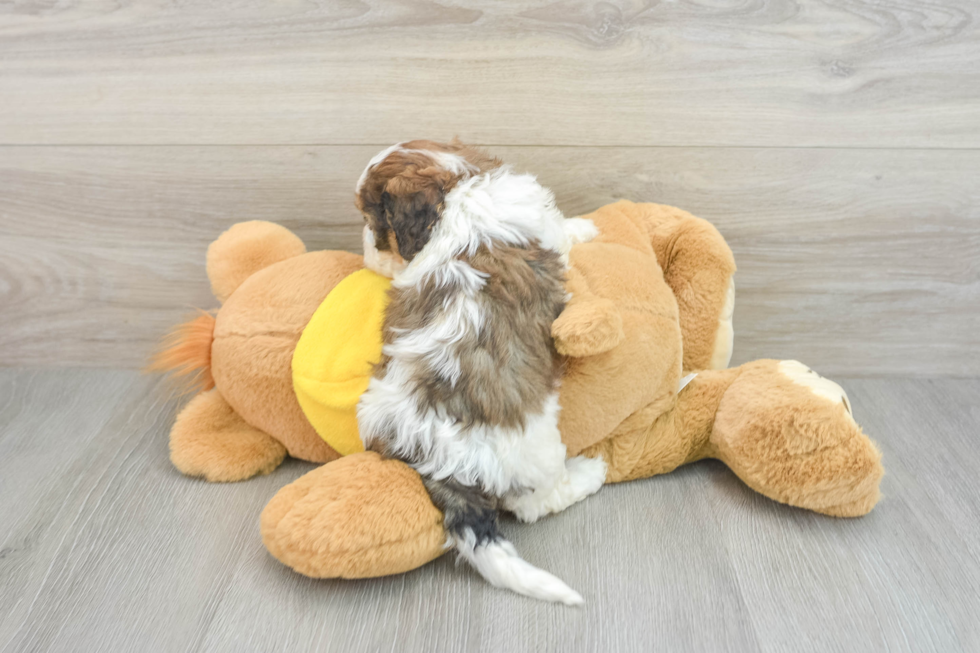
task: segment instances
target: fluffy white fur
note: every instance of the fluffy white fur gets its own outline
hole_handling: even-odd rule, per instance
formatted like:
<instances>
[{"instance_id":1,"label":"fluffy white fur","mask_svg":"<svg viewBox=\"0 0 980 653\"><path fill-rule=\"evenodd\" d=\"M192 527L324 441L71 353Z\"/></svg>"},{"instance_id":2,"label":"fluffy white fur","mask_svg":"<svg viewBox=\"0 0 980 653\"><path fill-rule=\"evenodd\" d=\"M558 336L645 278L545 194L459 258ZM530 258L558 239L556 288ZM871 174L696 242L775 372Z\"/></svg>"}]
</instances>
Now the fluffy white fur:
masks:
<instances>
[{"instance_id":1,"label":"fluffy white fur","mask_svg":"<svg viewBox=\"0 0 980 653\"><path fill-rule=\"evenodd\" d=\"M506 495L503 502L505 509L513 513L522 521L531 523L548 514L559 512L599 490L605 480L607 468L605 461L600 458L588 458L580 455L565 461L563 473L557 483L550 487L541 487L525 494L515 493Z\"/></svg>"},{"instance_id":2,"label":"fluffy white fur","mask_svg":"<svg viewBox=\"0 0 980 653\"><path fill-rule=\"evenodd\" d=\"M561 482L564 474L566 450L557 427L558 405L557 394L550 396L543 413L529 416L524 429L510 429L476 426L463 431L459 424L439 413L438 408L419 413L411 396L408 375L410 367L392 360L384 379L372 379L358 407L358 417L363 433L368 434L389 424L397 424L395 439L387 441L388 450L397 455L420 451L425 461L415 466L419 472L439 480L451 478L465 485L482 487L489 495L502 496L521 488L553 488Z\"/></svg>"},{"instance_id":3,"label":"fluffy white fur","mask_svg":"<svg viewBox=\"0 0 980 653\"><path fill-rule=\"evenodd\" d=\"M363 434L378 433L385 424L396 424L396 437L386 444L395 455L420 450L427 461L417 469L438 479L452 478L466 485L479 485L493 495L502 496L515 487L552 489L562 482L566 452L557 427L559 407L556 393L551 396L541 414L530 416L524 429L472 428L463 433L460 426L432 407L421 414L412 399L414 362L424 359L451 383L458 379L460 368L448 347L468 332L481 329L484 321L474 297L486 283L485 275L456 257L475 254L480 245L492 246L496 242L525 247L533 241L566 255L573 244L593 237L597 232L592 222L578 217L567 221L555 205L552 193L527 174L516 174L507 168L501 168L461 181L446 197L444 210L427 245L403 270L394 272L394 287L414 287L431 277L439 285L453 283L461 290L450 298L440 321L395 339L382 350L390 359L385 377L372 379L357 409Z\"/></svg>"},{"instance_id":4,"label":"fluffy white fur","mask_svg":"<svg viewBox=\"0 0 980 653\"><path fill-rule=\"evenodd\" d=\"M465 538L460 538L456 543L457 550L485 579L495 586L511 590L533 598L576 606L582 605L584 601L580 595L555 576L528 563L521 558L511 543L506 541L492 542L478 546L472 532L470 530Z\"/></svg>"},{"instance_id":5,"label":"fluffy white fur","mask_svg":"<svg viewBox=\"0 0 980 653\"><path fill-rule=\"evenodd\" d=\"M568 461L558 428L559 405L557 392L550 395L540 413L527 416L524 428L477 426L464 429L436 406L421 409L413 397L416 364L423 362L452 384L459 380L460 366L449 345L486 322L475 298L487 278L458 257L475 254L481 245L493 247L495 243L526 247L533 241L562 254L566 262L571 245L589 240L598 233L592 221L579 218L567 220L556 207L552 193L530 176L501 168L460 181L445 197L445 207L428 243L402 271L390 268L366 248L374 243L365 234L366 260L392 273L395 288L416 287L428 279L458 290L447 298L441 317L424 328L397 336L383 351L390 358L384 378L373 378L358 406L358 417L366 447L371 445L371 434L396 431L384 444L393 455L415 455L423 461L414 466L421 473L438 480L452 479L504 499L504 506L526 522L559 511L597 491L605 480L606 466L603 460L576 458ZM522 560L506 541L477 545L475 539L463 537L454 542L461 554L491 583L536 598L579 605L581 597L558 579Z\"/></svg>"}]
</instances>

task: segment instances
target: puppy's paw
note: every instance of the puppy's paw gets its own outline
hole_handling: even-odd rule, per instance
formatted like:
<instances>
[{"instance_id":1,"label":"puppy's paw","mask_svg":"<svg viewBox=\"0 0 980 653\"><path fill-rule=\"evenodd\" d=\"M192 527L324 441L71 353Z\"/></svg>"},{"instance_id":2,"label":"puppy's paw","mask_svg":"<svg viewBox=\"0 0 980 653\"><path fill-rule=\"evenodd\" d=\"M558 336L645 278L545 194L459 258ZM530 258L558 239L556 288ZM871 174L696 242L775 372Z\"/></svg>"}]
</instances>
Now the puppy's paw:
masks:
<instances>
[{"instance_id":1,"label":"puppy's paw","mask_svg":"<svg viewBox=\"0 0 980 653\"><path fill-rule=\"evenodd\" d=\"M568 240L570 245L589 242L599 235L599 231L591 219L583 218L569 218L564 221L564 232Z\"/></svg>"},{"instance_id":2,"label":"puppy's paw","mask_svg":"<svg viewBox=\"0 0 980 653\"><path fill-rule=\"evenodd\" d=\"M503 507L514 514L521 522L532 523L549 514L559 512L593 494L605 483L607 466L602 457L592 458L579 456L565 461L565 469L560 480L554 487L546 490L540 489L522 494L512 495L504 498Z\"/></svg>"},{"instance_id":3,"label":"puppy's paw","mask_svg":"<svg viewBox=\"0 0 980 653\"><path fill-rule=\"evenodd\" d=\"M570 487L570 494L573 502L581 500L597 492L605 482L607 471L607 464L601 457L591 458L583 456L577 456L566 461L567 481Z\"/></svg>"},{"instance_id":4,"label":"puppy's paw","mask_svg":"<svg viewBox=\"0 0 980 653\"><path fill-rule=\"evenodd\" d=\"M512 513L519 520L524 523L533 523L547 515L560 510L561 498L556 488L549 488L508 495L503 498L502 505L504 509Z\"/></svg>"},{"instance_id":5,"label":"puppy's paw","mask_svg":"<svg viewBox=\"0 0 980 653\"><path fill-rule=\"evenodd\" d=\"M543 506L536 502L524 501L505 502L505 509L513 513L518 520L524 523L533 523L550 513Z\"/></svg>"}]
</instances>

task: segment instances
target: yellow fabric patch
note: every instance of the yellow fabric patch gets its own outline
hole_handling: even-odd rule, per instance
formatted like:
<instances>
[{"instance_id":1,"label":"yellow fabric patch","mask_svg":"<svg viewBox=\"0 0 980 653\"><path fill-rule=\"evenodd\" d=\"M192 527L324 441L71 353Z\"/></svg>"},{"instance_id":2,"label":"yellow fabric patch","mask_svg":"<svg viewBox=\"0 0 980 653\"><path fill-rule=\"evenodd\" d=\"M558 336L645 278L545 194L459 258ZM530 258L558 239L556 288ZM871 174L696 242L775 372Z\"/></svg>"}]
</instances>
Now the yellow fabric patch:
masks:
<instances>
[{"instance_id":1,"label":"yellow fabric patch","mask_svg":"<svg viewBox=\"0 0 980 653\"><path fill-rule=\"evenodd\" d=\"M366 269L353 273L338 283L317 309L300 337L292 359L292 371L294 390L303 412L318 434L339 454L347 455L365 450L358 432L356 408L360 397L368 386L373 366L380 360L382 345L382 328L391 280Z\"/></svg>"}]
</instances>

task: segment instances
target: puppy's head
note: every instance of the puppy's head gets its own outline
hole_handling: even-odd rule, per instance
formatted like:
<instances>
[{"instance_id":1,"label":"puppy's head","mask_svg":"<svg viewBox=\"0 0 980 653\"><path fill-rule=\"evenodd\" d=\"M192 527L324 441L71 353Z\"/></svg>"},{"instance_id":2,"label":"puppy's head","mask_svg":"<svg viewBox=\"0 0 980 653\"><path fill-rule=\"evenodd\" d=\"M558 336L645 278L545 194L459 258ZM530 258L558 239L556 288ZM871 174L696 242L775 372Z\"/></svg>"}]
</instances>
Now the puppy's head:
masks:
<instances>
[{"instance_id":1,"label":"puppy's head","mask_svg":"<svg viewBox=\"0 0 980 653\"><path fill-rule=\"evenodd\" d=\"M355 203L365 217L364 242L365 265L389 278L399 271L419 253L428 241L443 212L446 196L459 181L499 166L500 161L476 149L455 141L449 144L419 140L401 143L384 150L372 159L362 174L357 186Z\"/></svg>"}]
</instances>

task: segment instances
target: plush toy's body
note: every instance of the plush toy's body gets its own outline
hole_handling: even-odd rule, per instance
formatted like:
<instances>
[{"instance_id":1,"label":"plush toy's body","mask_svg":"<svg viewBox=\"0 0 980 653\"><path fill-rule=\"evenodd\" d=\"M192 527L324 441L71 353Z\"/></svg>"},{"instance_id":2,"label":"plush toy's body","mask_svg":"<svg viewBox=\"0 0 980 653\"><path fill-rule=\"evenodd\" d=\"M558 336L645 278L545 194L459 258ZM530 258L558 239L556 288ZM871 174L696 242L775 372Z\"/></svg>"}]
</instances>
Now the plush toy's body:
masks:
<instances>
[{"instance_id":1,"label":"plush toy's body","mask_svg":"<svg viewBox=\"0 0 980 653\"><path fill-rule=\"evenodd\" d=\"M722 460L750 487L775 500L834 516L862 516L876 504L882 472L879 452L854 421L843 390L795 361L762 360L725 370L731 355L734 260L723 239L711 225L671 206L618 202L590 214L601 236L572 250L568 287L573 297L552 328L558 350L569 358L561 388L561 432L569 455L601 455L608 464L607 482L619 482L669 472L683 464L708 457ZM172 462L183 472L216 481L235 481L271 471L288 455L324 464L281 490L262 512L262 535L270 553L299 572L316 577L367 577L407 571L443 554L446 538L440 517L414 471L405 464L358 451L353 408L370 372L370 361L359 358L324 368L309 342L329 337L331 318L349 335L333 339L333 351L347 353L336 342L374 327L350 326L376 323L360 313L358 296L377 313L376 291L332 295L332 290L363 267L361 256L340 252L308 252L292 233L268 222L237 224L214 243L208 253L208 274L222 306L213 319L205 315L184 329L163 365L209 368L214 387L196 396L179 415L171 433ZM682 376L698 371L679 392Z\"/></svg>"}]
</instances>

